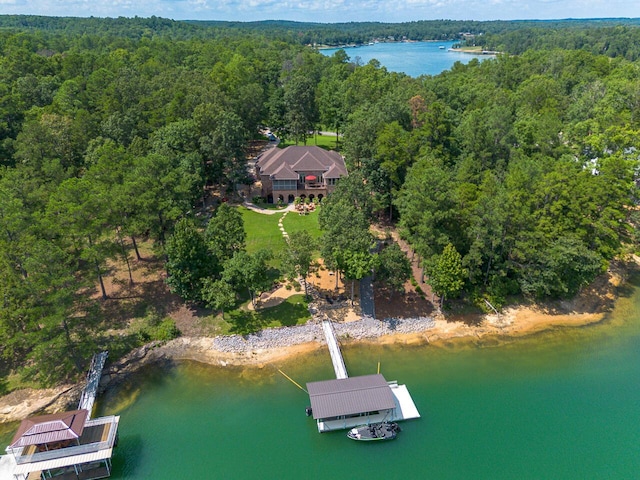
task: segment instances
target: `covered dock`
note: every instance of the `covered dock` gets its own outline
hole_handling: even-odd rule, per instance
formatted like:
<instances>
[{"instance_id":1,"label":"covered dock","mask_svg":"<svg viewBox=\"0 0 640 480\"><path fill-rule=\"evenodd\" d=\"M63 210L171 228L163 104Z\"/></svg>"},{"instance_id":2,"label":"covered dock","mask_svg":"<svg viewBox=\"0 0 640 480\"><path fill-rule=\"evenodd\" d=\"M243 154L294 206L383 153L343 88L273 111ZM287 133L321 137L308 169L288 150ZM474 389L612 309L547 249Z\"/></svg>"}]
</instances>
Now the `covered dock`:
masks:
<instances>
[{"instance_id":1,"label":"covered dock","mask_svg":"<svg viewBox=\"0 0 640 480\"><path fill-rule=\"evenodd\" d=\"M6 450L7 455L0 457L0 480L32 480L52 478L63 480L91 480L105 478L111 476L111 458L118 439L119 416L110 416L90 419L104 365L107 357L107 352L102 352L93 357L87 377L87 382L79 403L78 409L54 414L35 416L23 420Z\"/></svg>"},{"instance_id":2,"label":"covered dock","mask_svg":"<svg viewBox=\"0 0 640 480\"><path fill-rule=\"evenodd\" d=\"M322 325L335 373L337 379L306 383L310 399L312 416L317 422L319 432L350 428L361 425L386 421L395 421L419 418L420 415L405 385L399 385L395 382L389 382L380 374L349 377L332 322L327 318Z\"/></svg>"},{"instance_id":3,"label":"covered dock","mask_svg":"<svg viewBox=\"0 0 640 480\"><path fill-rule=\"evenodd\" d=\"M120 416L102 417L88 420L88 410L77 410L57 414L34 417L23 420L11 443L6 450L13 463L13 478L17 480L44 478L53 478L83 480L105 478L111 475L111 458L113 448L117 442L117 430Z\"/></svg>"},{"instance_id":4,"label":"covered dock","mask_svg":"<svg viewBox=\"0 0 640 480\"><path fill-rule=\"evenodd\" d=\"M379 374L370 375L307 383L307 389L309 393L313 418L316 420L319 432L324 432L351 428L357 426L385 421L407 420L421 417L405 385L399 385L395 382L387 382L383 375Z\"/></svg>"}]
</instances>

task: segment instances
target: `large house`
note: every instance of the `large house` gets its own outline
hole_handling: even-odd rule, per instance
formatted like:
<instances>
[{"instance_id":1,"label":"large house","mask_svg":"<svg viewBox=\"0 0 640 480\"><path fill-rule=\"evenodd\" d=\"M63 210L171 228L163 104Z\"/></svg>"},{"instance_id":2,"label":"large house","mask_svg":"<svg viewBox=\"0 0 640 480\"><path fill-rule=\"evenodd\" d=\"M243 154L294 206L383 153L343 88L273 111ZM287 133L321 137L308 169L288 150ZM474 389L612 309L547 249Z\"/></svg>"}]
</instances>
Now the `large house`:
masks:
<instances>
[{"instance_id":1,"label":"large house","mask_svg":"<svg viewBox=\"0 0 640 480\"><path fill-rule=\"evenodd\" d=\"M273 148L262 155L256 163L256 171L262 183L262 195L270 203L280 201L290 203L297 197L321 200L334 190L339 178L347 175L347 171L343 157L335 151L328 151L316 146L290 146L283 149Z\"/></svg>"}]
</instances>

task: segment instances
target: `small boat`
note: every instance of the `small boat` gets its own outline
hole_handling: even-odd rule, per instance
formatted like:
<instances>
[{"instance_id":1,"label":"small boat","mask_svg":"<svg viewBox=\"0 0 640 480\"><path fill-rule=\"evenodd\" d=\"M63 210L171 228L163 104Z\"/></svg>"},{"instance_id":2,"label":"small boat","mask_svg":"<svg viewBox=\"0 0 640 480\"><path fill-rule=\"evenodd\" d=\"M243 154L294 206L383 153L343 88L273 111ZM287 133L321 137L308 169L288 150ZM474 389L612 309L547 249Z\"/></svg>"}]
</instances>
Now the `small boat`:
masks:
<instances>
[{"instance_id":1,"label":"small boat","mask_svg":"<svg viewBox=\"0 0 640 480\"><path fill-rule=\"evenodd\" d=\"M396 438L397 433L400 429L397 423L391 422L383 422L352 428L346 435L353 440L364 441L370 441L391 440Z\"/></svg>"},{"instance_id":2,"label":"small boat","mask_svg":"<svg viewBox=\"0 0 640 480\"><path fill-rule=\"evenodd\" d=\"M447 47L443 46L439 46L440 47L438 48L443 50Z\"/></svg>"}]
</instances>

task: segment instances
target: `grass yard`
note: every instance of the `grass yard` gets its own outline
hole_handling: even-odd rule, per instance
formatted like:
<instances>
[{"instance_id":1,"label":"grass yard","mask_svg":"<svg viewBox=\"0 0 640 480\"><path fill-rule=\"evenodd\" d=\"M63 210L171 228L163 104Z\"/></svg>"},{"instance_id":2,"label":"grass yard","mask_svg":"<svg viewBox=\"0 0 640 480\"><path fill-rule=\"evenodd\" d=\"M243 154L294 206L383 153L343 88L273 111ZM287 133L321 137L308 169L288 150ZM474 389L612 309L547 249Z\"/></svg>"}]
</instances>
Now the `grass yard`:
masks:
<instances>
[{"instance_id":1,"label":"grass yard","mask_svg":"<svg viewBox=\"0 0 640 480\"><path fill-rule=\"evenodd\" d=\"M246 246L248 253L253 253L261 248L265 248L271 250L275 258L285 247L285 241L279 228L278 223L284 212L276 214L270 215L258 213L243 207L239 207L243 218L245 230L247 234ZM290 234L297 231L307 230L313 238L320 238L322 232L319 227L318 220L318 209L306 215L299 215L295 212L289 212L283 222L283 226L286 232Z\"/></svg>"},{"instance_id":2,"label":"grass yard","mask_svg":"<svg viewBox=\"0 0 640 480\"><path fill-rule=\"evenodd\" d=\"M283 223L286 232L290 234L299 231L305 230L315 239L319 239L322 233L320 229L318 221L319 209L317 209L306 215L300 215L295 212L290 212L286 217Z\"/></svg>"},{"instance_id":3,"label":"grass yard","mask_svg":"<svg viewBox=\"0 0 640 480\"><path fill-rule=\"evenodd\" d=\"M305 145L310 146L318 146L326 149L333 150L338 150L337 139L336 135L324 135L316 134L312 136L307 138ZM284 148L292 145L296 145L295 139L290 139L285 142L281 142L279 145L280 148Z\"/></svg>"},{"instance_id":4,"label":"grass yard","mask_svg":"<svg viewBox=\"0 0 640 480\"><path fill-rule=\"evenodd\" d=\"M241 334L243 335L256 332L269 327L292 326L305 323L312 318L308 310L308 301L303 294L297 294L288 298L279 305L262 310L252 311L240 308L225 313L223 321L220 315L213 320L217 325L217 333L228 334Z\"/></svg>"},{"instance_id":5,"label":"grass yard","mask_svg":"<svg viewBox=\"0 0 640 480\"><path fill-rule=\"evenodd\" d=\"M238 207L242 215L247 236L246 243L246 248L248 253L253 253L260 249L268 249L272 251L274 256L284 249L285 243L282 233L279 229L278 223L283 214L276 214L270 215L257 213L246 208L242 207Z\"/></svg>"}]
</instances>

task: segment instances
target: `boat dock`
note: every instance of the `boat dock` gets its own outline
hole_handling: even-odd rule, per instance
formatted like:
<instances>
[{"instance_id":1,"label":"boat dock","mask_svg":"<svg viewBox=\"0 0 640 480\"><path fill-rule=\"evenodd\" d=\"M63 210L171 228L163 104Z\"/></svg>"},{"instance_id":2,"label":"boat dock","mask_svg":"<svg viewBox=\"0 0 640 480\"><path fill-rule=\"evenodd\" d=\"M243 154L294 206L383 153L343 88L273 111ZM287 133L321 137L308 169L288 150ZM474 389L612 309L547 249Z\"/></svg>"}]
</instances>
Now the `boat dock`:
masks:
<instances>
[{"instance_id":1,"label":"boat dock","mask_svg":"<svg viewBox=\"0 0 640 480\"><path fill-rule=\"evenodd\" d=\"M118 439L119 416L110 416L91 419L91 414L98 390L100 380L108 352L102 352L93 356L83 392L77 410L29 417L23 419L11 443L5 450L7 454L0 457L0 480L29 480L49 478L92 480L110 477L112 468L111 458Z\"/></svg>"},{"instance_id":2,"label":"boat dock","mask_svg":"<svg viewBox=\"0 0 640 480\"><path fill-rule=\"evenodd\" d=\"M333 326L330 320L323 320L322 325L323 329L333 364L335 373L337 379L343 379L348 378L347 371L335 333Z\"/></svg>"},{"instance_id":3,"label":"boat dock","mask_svg":"<svg viewBox=\"0 0 640 480\"><path fill-rule=\"evenodd\" d=\"M346 368L331 320L327 319L322 322L322 326L334 368L336 379L307 383L307 389L310 397L311 407L309 412L317 422L318 431L323 432L348 428L386 421L399 421L421 417L405 384L400 386L396 381L388 381L380 374L352 377L348 377Z\"/></svg>"},{"instance_id":4,"label":"boat dock","mask_svg":"<svg viewBox=\"0 0 640 480\"><path fill-rule=\"evenodd\" d=\"M77 410L87 410L90 418L96 397L100 380L106 359L108 355L107 351L93 355L90 368L87 377L86 385L81 395Z\"/></svg>"}]
</instances>

